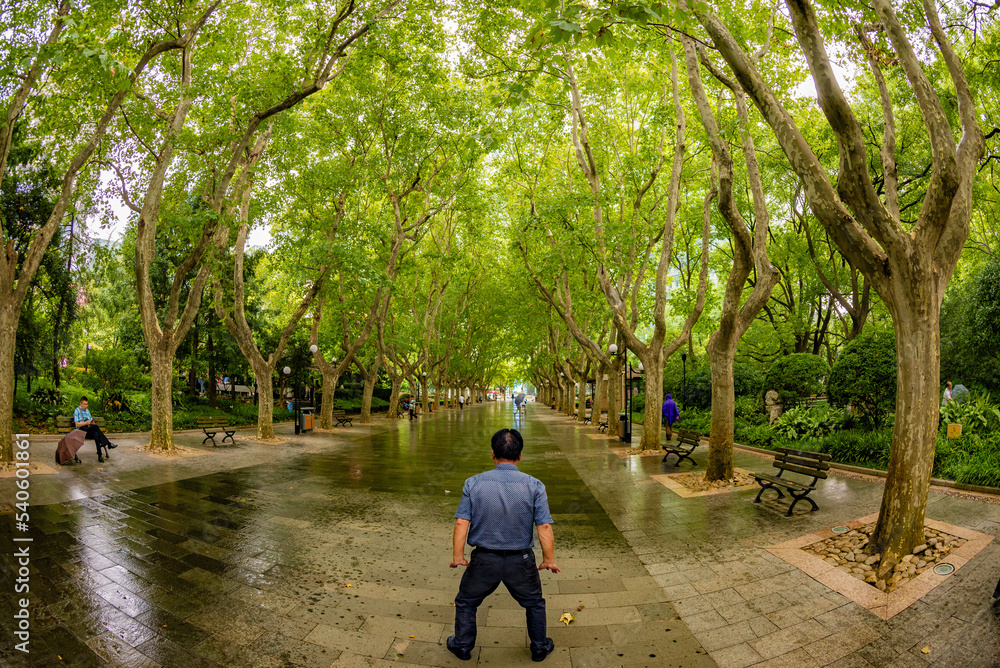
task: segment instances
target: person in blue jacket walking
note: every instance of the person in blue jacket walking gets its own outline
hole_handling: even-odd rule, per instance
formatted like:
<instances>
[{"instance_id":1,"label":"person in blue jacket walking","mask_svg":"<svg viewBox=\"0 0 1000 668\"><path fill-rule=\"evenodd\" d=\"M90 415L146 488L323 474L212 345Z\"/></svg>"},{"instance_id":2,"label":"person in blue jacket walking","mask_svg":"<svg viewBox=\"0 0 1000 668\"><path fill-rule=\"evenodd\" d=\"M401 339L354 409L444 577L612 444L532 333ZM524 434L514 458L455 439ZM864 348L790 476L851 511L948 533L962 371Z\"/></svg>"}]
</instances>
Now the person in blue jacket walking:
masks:
<instances>
[{"instance_id":1,"label":"person in blue jacket walking","mask_svg":"<svg viewBox=\"0 0 1000 668\"><path fill-rule=\"evenodd\" d=\"M672 426L679 418L679 410L676 404L673 400L671 394L667 394L666 399L662 405L662 412L663 422L666 432L667 441L670 441L673 435Z\"/></svg>"}]
</instances>

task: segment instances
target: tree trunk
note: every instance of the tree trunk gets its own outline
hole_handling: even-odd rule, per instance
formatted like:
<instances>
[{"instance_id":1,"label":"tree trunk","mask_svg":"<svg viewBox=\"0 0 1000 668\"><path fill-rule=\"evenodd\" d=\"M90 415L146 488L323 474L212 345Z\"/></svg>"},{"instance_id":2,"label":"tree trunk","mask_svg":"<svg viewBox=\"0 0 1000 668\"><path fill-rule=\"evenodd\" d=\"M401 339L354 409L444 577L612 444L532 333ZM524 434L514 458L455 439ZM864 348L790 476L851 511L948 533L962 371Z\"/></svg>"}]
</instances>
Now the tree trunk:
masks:
<instances>
[{"instance_id":1,"label":"tree trunk","mask_svg":"<svg viewBox=\"0 0 1000 668\"><path fill-rule=\"evenodd\" d=\"M216 373L214 358L214 340L210 333L207 340L208 362L208 395L210 408L216 408L217 404L217 396Z\"/></svg>"},{"instance_id":2,"label":"tree trunk","mask_svg":"<svg viewBox=\"0 0 1000 668\"><path fill-rule=\"evenodd\" d=\"M374 388L378 378L378 373L381 363L381 358L376 358L371 367L365 379L361 408L359 418L359 423L366 424L371 423L371 405Z\"/></svg>"},{"instance_id":3,"label":"tree trunk","mask_svg":"<svg viewBox=\"0 0 1000 668\"><path fill-rule=\"evenodd\" d=\"M868 549L870 553L881 553L882 557L878 571L879 578L885 579L899 560L924 541L924 518L934 458L939 417L940 345L939 300L928 298L936 303L908 309L904 314L899 308L893 309L897 346L897 396L895 425L886 482L878 520Z\"/></svg>"},{"instance_id":4,"label":"tree trunk","mask_svg":"<svg viewBox=\"0 0 1000 668\"><path fill-rule=\"evenodd\" d=\"M614 423L618 418L618 414L623 406L621 393L622 389L621 374L622 363L616 355L609 370L609 379L607 383L608 399L608 416L609 432L612 430Z\"/></svg>"},{"instance_id":5,"label":"tree trunk","mask_svg":"<svg viewBox=\"0 0 1000 668\"><path fill-rule=\"evenodd\" d=\"M640 442L641 450L658 450L660 446L660 441L663 395L663 364L661 355L653 355L649 363L643 362L645 379L645 402L643 425L643 431Z\"/></svg>"},{"instance_id":6,"label":"tree trunk","mask_svg":"<svg viewBox=\"0 0 1000 668\"><path fill-rule=\"evenodd\" d=\"M598 367L595 377L595 393L592 411L592 425L596 427L599 422L600 413L607 410L607 382L603 379L608 370L607 364L601 363Z\"/></svg>"},{"instance_id":7,"label":"tree trunk","mask_svg":"<svg viewBox=\"0 0 1000 668\"><path fill-rule=\"evenodd\" d=\"M151 378L152 382L151 395L151 412L152 422L151 426L150 449L164 451L172 451L174 447L172 436L173 427L172 418L172 388L174 351L161 342L158 346L150 348Z\"/></svg>"},{"instance_id":8,"label":"tree trunk","mask_svg":"<svg viewBox=\"0 0 1000 668\"><path fill-rule=\"evenodd\" d=\"M14 397L16 390L14 365L16 342L16 330L19 318L19 309L12 312L9 299L0 313L0 465L13 465L13 419Z\"/></svg>"},{"instance_id":9,"label":"tree trunk","mask_svg":"<svg viewBox=\"0 0 1000 668\"><path fill-rule=\"evenodd\" d=\"M735 393L733 372L735 351L737 341L729 341L734 337L727 335L720 329L712 334L707 349L710 365L712 397L709 455L705 480L714 481L733 479L733 449L735 422Z\"/></svg>"},{"instance_id":10,"label":"tree trunk","mask_svg":"<svg viewBox=\"0 0 1000 668\"><path fill-rule=\"evenodd\" d=\"M198 329L193 327L192 330L192 339L190 355L191 355L188 381L189 387L189 397L197 397L199 394L197 384L197 370L196 366L197 360L198 338Z\"/></svg>"},{"instance_id":11,"label":"tree trunk","mask_svg":"<svg viewBox=\"0 0 1000 668\"><path fill-rule=\"evenodd\" d=\"M258 409L258 430L257 437L261 440L269 440L275 438L273 422L274 397L273 388L273 369L265 365L255 365L253 369L257 379L259 396ZM282 405L284 404L282 395Z\"/></svg>"},{"instance_id":12,"label":"tree trunk","mask_svg":"<svg viewBox=\"0 0 1000 668\"><path fill-rule=\"evenodd\" d=\"M336 387L339 380L339 375L324 371L322 374L322 398L320 410L320 428L326 430L333 429L333 416L335 393Z\"/></svg>"},{"instance_id":13,"label":"tree trunk","mask_svg":"<svg viewBox=\"0 0 1000 668\"><path fill-rule=\"evenodd\" d=\"M391 394L388 411L387 419L393 420L397 419L397 414L399 406L399 396L403 381L403 376L393 376L391 380L392 386Z\"/></svg>"}]
</instances>

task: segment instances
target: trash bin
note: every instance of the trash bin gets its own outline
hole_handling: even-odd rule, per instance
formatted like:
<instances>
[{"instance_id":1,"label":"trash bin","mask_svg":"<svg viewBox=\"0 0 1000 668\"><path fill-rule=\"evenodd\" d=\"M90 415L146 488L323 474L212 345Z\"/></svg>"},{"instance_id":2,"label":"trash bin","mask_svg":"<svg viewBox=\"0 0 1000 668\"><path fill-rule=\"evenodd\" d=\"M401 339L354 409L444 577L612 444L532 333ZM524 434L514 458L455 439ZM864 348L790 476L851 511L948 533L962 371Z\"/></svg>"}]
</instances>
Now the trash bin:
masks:
<instances>
[{"instance_id":1,"label":"trash bin","mask_svg":"<svg viewBox=\"0 0 1000 668\"><path fill-rule=\"evenodd\" d=\"M621 441L627 443L631 443L631 427L630 420L626 419L626 412L620 412L619 415L618 434Z\"/></svg>"},{"instance_id":2,"label":"trash bin","mask_svg":"<svg viewBox=\"0 0 1000 668\"><path fill-rule=\"evenodd\" d=\"M314 408L307 408L303 407L300 411L300 431L303 432L312 431L314 428Z\"/></svg>"}]
</instances>

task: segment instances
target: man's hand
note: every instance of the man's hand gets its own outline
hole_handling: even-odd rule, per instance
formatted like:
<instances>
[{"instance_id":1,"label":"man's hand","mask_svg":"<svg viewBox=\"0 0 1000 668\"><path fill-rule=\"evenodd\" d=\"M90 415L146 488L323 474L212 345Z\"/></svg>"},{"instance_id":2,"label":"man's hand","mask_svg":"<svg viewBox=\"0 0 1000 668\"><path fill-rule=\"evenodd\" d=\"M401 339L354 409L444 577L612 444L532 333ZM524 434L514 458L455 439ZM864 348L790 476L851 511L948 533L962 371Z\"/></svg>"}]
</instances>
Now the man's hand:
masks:
<instances>
[{"instance_id":1,"label":"man's hand","mask_svg":"<svg viewBox=\"0 0 1000 668\"><path fill-rule=\"evenodd\" d=\"M456 568L459 566L469 566L469 562L464 558L464 555L455 557L454 556L449 568Z\"/></svg>"},{"instance_id":2,"label":"man's hand","mask_svg":"<svg viewBox=\"0 0 1000 668\"><path fill-rule=\"evenodd\" d=\"M559 573L561 570L554 561L543 561L538 567L538 571L544 570L548 570L554 573Z\"/></svg>"}]
</instances>

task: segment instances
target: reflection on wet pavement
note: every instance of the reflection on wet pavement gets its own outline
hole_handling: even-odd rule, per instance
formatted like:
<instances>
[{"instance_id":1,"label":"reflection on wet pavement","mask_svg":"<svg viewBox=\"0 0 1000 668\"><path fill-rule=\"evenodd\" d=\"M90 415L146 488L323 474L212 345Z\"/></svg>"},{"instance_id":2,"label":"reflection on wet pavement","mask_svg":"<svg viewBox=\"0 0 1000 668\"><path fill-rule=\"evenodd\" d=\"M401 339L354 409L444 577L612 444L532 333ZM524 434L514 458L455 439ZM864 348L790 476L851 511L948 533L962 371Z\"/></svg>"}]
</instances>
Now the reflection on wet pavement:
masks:
<instances>
[{"instance_id":1,"label":"reflection on wet pavement","mask_svg":"<svg viewBox=\"0 0 1000 668\"><path fill-rule=\"evenodd\" d=\"M514 420L502 403L446 412L412 423L393 424L346 445L196 477L32 508L31 653L26 657L4 642L0 655L2 665L277 666L379 665L382 660L441 666L459 663L441 644L451 632L453 600L461 573L448 568L452 518L465 478L492 466L489 456L489 436ZM558 648L546 665L714 665L585 482L570 459L577 448L605 448L574 433L542 407L532 406L527 417L516 419L527 441L521 469L545 482L556 523L557 557L563 573L543 576L552 636ZM479 644L472 665L515 665L528 662L523 613L502 588L482 605ZM13 638L13 600L0 597L0 625L5 638ZM2 536L4 589L14 576L9 527ZM569 609L578 617L571 627L555 623Z\"/></svg>"}]
</instances>

